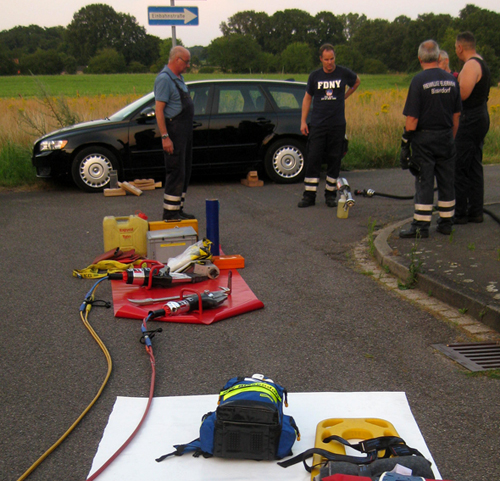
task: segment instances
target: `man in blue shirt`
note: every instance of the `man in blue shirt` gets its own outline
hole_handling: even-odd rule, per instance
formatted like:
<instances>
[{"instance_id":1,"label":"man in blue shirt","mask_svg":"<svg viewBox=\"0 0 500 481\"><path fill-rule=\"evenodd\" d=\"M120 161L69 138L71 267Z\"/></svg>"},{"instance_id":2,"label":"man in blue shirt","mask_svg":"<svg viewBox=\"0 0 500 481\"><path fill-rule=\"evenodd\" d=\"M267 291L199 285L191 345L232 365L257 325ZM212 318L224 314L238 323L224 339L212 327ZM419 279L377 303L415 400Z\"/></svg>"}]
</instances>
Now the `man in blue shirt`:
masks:
<instances>
[{"instance_id":1,"label":"man in blue shirt","mask_svg":"<svg viewBox=\"0 0 500 481\"><path fill-rule=\"evenodd\" d=\"M335 56L334 47L330 44L324 44L320 49L321 68L312 72L309 77L302 106L301 129L302 134L308 136L305 172L305 189L302 200L298 203L298 207L308 207L314 205L319 184L321 167L322 163L327 163L327 172L325 192L325 202L330 207L334 207L338 204L336 200L337 178L340 172L340 167L346 130L345 109L345 101L358 87L360 83L359 77L349 69L335 64ZM311 104L313 108L310 125L306 124Z\"/></svg>"},{"instance_id":2,"label":"man in blue shirt","mask_svg":"<svg viewBox=\"0 0 500 481\"><path fill-rule=\"evenodd\" d=\"M163 205L163 220L173 220L192 219L195 217L182 211L191 173L194 106L182 75L188 68L190 64L190 52L182 46L177 46L171 49L168 63L158 75L154 85L156 120L160 133L166 168L165 189Z\"/></svg>"}]
</instances>

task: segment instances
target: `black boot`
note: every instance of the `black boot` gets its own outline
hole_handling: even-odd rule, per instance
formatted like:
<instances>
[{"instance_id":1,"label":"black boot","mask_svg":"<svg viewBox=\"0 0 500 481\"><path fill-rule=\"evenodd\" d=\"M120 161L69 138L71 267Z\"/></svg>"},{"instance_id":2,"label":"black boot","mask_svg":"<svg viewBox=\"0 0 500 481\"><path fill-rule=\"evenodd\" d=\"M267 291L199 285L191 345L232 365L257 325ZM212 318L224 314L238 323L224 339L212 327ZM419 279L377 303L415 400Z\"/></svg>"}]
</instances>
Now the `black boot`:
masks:
<instances>
[{"instance_id":1,"label":"black boot","mask_svg":"<svg viewBox=\"0 0 500 481\"><path fill-rule=\"evenodd\" d=\"M399 233L399 237L402 238L428 238L429 236L429 232L428 227L424 228L425 227L419 227L412 225L411 225L409 229L405 230L401 230Z\"/></svg>"},{"instance_id":2,"label":"black boot","mask_svg":"<svg viewBox=\"0 0 500 481\"><path fill-rule=\"evenodd\" d=\"M175 220L179 221L182 220L181 213L180 215L180 210L168 210L164 209L162 218L164 221Z\"/></svg>"},{"instance_id":3,"label":"black boot","mask_svg":"<svg viewBox=\"0 0 500 481\"><path fill-rule=\"evenodd\" d=\"M315 197L316 197L315 193L313 193L305 192L300 202L299 200L298 206L299 208L303 208L313 206L315 205Z\"/></svg>"},{"instance_id":4,"label":"black boot","mask_svg":"<svg viewBox=\"0 0 500 481\"><path fill-rule=\"evenodd\" d=\"M444 235L451 235L453 231L453 226L452 222L438 222L438 224L436 228L436 231Z\"/></svg>"},{"instance_id":5,"label":"black boot","mask_svg":"<svg viewBox=\"0 0 500 481\"><path fill-rule=\"evenodd\" d=\"M184 212L183 208L181 208L179 214L180 218L184 220L187 219L194 219L196 218L195 215L189 214L185 212Z\"/></svg>"},{"instance_id":6,"label":"black boot","mask_svg":"<svg viewBox=\"0 0 500 481\"><path fill-rule=\"evenodd\" d=\"M337 206L337 196L336 192L331 192L327 191L326 193L325 191L325 201L327 206L332 208Z\"/></svg>"}]
</instances>

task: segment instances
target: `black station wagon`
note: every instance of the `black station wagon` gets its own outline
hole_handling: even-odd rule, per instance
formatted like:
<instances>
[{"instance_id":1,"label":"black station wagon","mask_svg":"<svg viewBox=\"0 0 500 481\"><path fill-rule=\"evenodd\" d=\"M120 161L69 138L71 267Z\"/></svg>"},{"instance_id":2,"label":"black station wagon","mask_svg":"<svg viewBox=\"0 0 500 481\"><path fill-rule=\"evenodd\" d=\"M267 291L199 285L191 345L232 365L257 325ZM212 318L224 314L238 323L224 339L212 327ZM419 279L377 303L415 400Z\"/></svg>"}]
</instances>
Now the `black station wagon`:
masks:
<instances>
[{"instance_id":1,"label":"black station wagon","mask_svg":"<svg viewBox=\"0 0 500 481\"><path fill-rule=\"evenodd\" d=\"M271 180L280 183L292 183L303 179L306 138L300 133L301 106L305 91L305 83L290 81L252 80L211 80L187 82L195 108L193 152L193 175L199 172L214 173L242 173L263 168ZM47 134L35 142L32 159L38 177L47 178L70 175L79 188L89 192L100 191L110 183L110 170L116 170L120 181L151 177L162 180L165 172L161 140L155 117L155 97L150 93L105 119L82 123Z\"/></svg>"}]
</instances>

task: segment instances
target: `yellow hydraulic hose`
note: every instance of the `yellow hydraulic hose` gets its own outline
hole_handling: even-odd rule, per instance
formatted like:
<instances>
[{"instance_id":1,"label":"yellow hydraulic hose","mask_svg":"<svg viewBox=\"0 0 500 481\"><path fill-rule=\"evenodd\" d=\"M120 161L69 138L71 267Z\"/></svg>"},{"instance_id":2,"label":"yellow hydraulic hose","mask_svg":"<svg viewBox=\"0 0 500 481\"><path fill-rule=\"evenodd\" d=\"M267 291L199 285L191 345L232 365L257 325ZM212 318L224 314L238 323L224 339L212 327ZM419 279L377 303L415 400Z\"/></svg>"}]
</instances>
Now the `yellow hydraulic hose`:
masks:
<instances>
[{"instance_id":1,"label":"yellow hydraulic hose","mask_svg":"<svg viewBox=\"0 0 500 481\"><path fill-rule=\"evenodd\" d=\"M88 321L88 317L93 303L95 291L100 282L106 279L106 278L99 280L90 291L80 309L80 317L86 327L105 355L107 362L107 374L101 386L93 400L64 434L18 479L18 481L23 481L61 444L89 411L98 399L103 391L108 381L112 371L112 360L108 350Z\"/></svg>"}]
</instances>

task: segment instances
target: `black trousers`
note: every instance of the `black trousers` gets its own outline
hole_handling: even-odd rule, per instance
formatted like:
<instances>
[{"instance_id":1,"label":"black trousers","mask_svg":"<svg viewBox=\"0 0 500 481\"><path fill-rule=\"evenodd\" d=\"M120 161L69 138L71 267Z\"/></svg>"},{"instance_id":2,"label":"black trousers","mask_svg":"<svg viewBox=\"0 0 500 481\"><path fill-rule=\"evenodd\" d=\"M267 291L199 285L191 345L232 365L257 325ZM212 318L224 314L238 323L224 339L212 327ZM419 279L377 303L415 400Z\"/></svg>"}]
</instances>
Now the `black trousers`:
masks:
<instances>
[{"instance_id":1,"label":"black trousers","mask_svg":"<svg viewBox=\"0 0 500 481\"><path fill-rule=\"evenodd\" d=\"M430 225L432 217L434 197L434 180L436 180L438 192L438 209L439 215L438 224L452 224L455 205L454 178L456 151L452 129L433 131L417 131L411 143L413 158L420 163L421 167L420 175L415 177L415 209L412 224L416 227L428 229Z\"/></svg>"},{"instance_id":2,"label":"black trousers","mask_svg":"<svg viewBox=\"0 0 500 481\"><path fill-rule=\"evenodd\" d=\"M339 175L342 157L346 129L346 125L332 126L327 124L319 126L311 126L308 136L305 175L305 195L315 196L318 189L322 164L327 164L327 173L325 195L336 195L336 182Z\"/></svg>"},{"instance_id":3,"label":"black trousers","mask_svg":"<svg viewBox=\"0 0 500 481\"><path fill-rule=\"evenodd\" d=\"M166 172L164 198L164 210L173 211L179 211L183 206L191 175L192 157L192 128L184 128L171 124L167 123L171 138L174 145L174 151L171 156L164 151L165 168Z\"/></svg>"},{"instance_id":4,"label":"black trousers","mask_svg":"<svg viewBox=\"0 0 500 481\"><path fill-rule=\"evenodd\" d=\"M455 179L456 203L456 217L464 217L468 216L475 217L483 214L484 192L484 180L482 160L484 139L489 129L490 121L486 104L480 107L462 112L458 131L456 136L457 156Z\"/></svg>"},{"instance_id":5,"label":"black trousers","mask_svg":"<svg viewBox=\"0 0 500 481\"><path fill-rule=\"evenodd\" d=\"M193 103L188 92L183 91L178 87L183 109L180 114L170 119L166 119L167 130L173 143L174 149L173 154L169 155L164 150L165 171L166 169L165 186L163 204L164 213L168 213L181 210L184 204L185 198L191 175L192 163L193 125L194 108Z\"/></svg>"}]
</instances>

